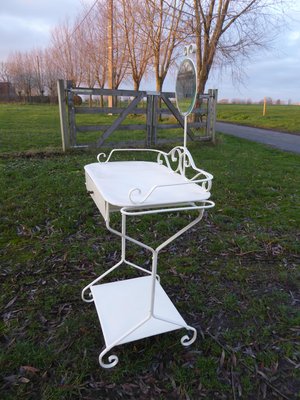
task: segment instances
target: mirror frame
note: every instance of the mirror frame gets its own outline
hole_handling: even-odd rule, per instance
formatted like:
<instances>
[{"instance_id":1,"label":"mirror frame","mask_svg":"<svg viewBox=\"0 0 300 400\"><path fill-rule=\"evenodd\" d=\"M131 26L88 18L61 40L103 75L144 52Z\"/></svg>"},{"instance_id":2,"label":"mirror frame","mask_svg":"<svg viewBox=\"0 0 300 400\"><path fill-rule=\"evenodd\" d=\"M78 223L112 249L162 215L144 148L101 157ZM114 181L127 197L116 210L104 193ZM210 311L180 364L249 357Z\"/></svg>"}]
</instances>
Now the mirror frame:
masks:
<instances>
[{"instance_id":1,"label":"mirror frame","mask_svg":"<svg viewBox=\"0 0 300 400\"><path fill-rule=\"evenodd\" d=\"M184 58L180 64L177 74L176 79L175 91L176 105L179 112L182 116L188 116L193 110L195 105L197 94L197 73L196 69L195 64L191 58L187 57L185 58ZM182 112L182 111L179 106L178 95L176 88L177 90L177 83L181 68L185 62L187 62L188 61L191 65L194 73L195 81L195 91L188 109L186 112Z\"/></svg>"}]
</instances>

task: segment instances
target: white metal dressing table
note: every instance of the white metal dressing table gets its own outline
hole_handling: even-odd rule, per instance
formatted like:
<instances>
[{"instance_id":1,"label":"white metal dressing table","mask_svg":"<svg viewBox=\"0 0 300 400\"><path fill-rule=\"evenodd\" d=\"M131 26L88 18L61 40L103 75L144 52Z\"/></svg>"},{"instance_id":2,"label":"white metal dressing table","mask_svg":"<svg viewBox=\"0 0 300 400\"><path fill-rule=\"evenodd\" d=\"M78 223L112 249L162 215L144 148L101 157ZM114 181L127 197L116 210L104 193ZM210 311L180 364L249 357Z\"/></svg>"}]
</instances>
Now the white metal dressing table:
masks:
<instances>
[{"instance_id":1,"label":"white metal dressing table","mask_svg":"<svg viewBox=\"0 0 300 400\"><path fill-rule=\"evenodd\" d=\"M108 364L103 361L104 356L115 346L154 335L183 328L191 332L191 337L184 335L180 342L186 347L196 340L197 330L188 325L177 310L162 287L157 272L158 254L162 249L201 220L205 209L213 207L214 203L209 199L212 179L212 175L196 167L192 157L186 146L187 117L194 107L196 88L196 73L193 61L187 58L181 63L176 82L176 97L178 108L185 118L184 146L175 147L168 153L162 151L149 149L126 149L112 150L107 158L103 153L98 155L98 163L85 165L86 188L103 216L108 230L121 237L121 260L115 265L85 287L82 292L82 299L87 302L94 302L99 318L105 342L105 349L99 354L99 364L105 368L115 367L119 358L115 355L108 356ZM192 222L155 248L149 246L127 235L126 231L127 217L139 215L186 211L189 210L198 210L199 214ZM127 240L152 252L152 265L150 271L126 259L126 244ZM143 272L145 276L106 283L99 282L116 269L125 264ZM148 152L156 153L156 162L142 161L112 161L116 152ZM121 233L110 226L110 212L120 212L122 217ZM193 171L193 177L187 178L187 170Z\"/></svg>"}]
</instances>

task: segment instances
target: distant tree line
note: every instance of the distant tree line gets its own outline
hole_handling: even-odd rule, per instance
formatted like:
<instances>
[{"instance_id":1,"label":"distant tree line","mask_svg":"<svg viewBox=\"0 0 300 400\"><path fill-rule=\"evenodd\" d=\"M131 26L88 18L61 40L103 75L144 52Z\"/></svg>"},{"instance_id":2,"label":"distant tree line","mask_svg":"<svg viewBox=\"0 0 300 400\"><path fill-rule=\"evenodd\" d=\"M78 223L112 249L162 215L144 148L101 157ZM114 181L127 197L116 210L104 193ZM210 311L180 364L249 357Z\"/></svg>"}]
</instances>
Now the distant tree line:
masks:
<instances>
[{"instance_id":1,"label":"distant tree line","mask_svg":"<svg viewBox=\"0 0 300 400\"><path fill-rule=\"evenodd\" d=\"M240 78L243 70L243 61L255 50L266 45L274 32L270 27L276 22L278 28L279 8L284 6L282 0L103 0L99 0L91 6L83 3L82 9L72 24L67 20L57 25L52 31L49 46L45 49L35 49L25 52L17 51L10 54L0 66L0 80L11 82L19 96L25 96L29 98L34 95L56 97L56 79L72 80L76 86L98 87L102 88L107 86L109 74L113 75L113 88L118 88L124 82L131 83L135 90L139 90L142 79L148 76L155 77L155 90L161 91L167 74L182 54L183 44L197 43L196 61L198 76L197 92L204 93L206 83L213 68L231 68L235 80ZM113 39L108 41L108 31L113 25ZM111 71L108 61L111 56L112 62ZM271 8L278 11L270 12Z\"/></svg>"}]
</instances>

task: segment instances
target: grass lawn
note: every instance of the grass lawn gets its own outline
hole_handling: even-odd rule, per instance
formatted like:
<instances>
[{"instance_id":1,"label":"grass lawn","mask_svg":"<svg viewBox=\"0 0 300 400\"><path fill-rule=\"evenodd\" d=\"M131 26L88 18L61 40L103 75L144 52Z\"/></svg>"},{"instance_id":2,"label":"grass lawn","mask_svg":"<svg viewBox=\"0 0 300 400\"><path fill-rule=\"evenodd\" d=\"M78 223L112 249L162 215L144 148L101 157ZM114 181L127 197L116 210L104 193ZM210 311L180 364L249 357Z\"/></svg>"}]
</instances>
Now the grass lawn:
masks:
<instances>
[{"instance_id":1,"label":"grass lawn","mask_svg":"<svg viewBox=\"0 0 300 400\"><path fill-rule=\"evenodd\" d=\"M0 156L1 179L0 238L1 275L0 370L0 398L5 400L110 399L269 399L299 399L300 384L299 309L299 227L300 157L228 136L218 135L218 145L198 143L189 145L196 164L215 175L212 192L216 207L206 214L203 221L163 251L158 262L162 284L188 323L198 329L198 339L191 347L183 348L179 342L185 331L177 331L123 345L114 349L120 363L112 370L102 370L98 364L98 356L104 343L94 305L81 302L81 289L95 277L114 264L120 257L120 240L108 232L96 207L85 191L83 165L95 161L95 151L59 153L60 138L58 121L53 107L25 106L19 113L24 116L24 132L30 134L30 144L22 134L19 120L13 117L0 106L0 141L6 143ZM137 238L142 237L153 246L188 222L190 216L183 213L161 217L146 216L133 218L128 231ZM150 255L130 245L128 249L130 259L147 268ZM125 269L117 277L133 277L132 271ZM120 222L117 214L112 220L117 227Z\"/></svg>"},{"instance_id":2,"label":"grass lawn","mask_svg":"<svg viewBox=\"0 0 300 400\"><path fill-rule=\"evenodd\" d=\"M262 115L263 109L263 105L251 104L247 105L229 104L218 104L217 109L217 118L219 121L236 123L238 124L264 128L277 130L280 131L300 134L300 106L292 105L267 105L267 111L265 116Z\"/></svg>"},{"instance_id":3,"label":"grass lawn","mask_svg":"<svg viewBox=\"0 0 300 400\"><path fill-rule=\"evenodd\" d=\"M61 150L61 140L59 114L57 105L50 105L0 104L0 152L45 151L52 151ZM119 116L115 115L94 114L76 114L76 126L85 125L98 125L102 124L108 126ZM124 141L146 141L146 134L145 130L133 130L131 131L119 130L110 135L105 143ZM96 142L101 136L103 132L80 132L78 129L77 136L77 144L79 145ZM176 140L182 137L182 129L158 129L157 135L158 139L167 139L172 138ZM121 124L129 124L146 125L146 119L145 115L128 115ZM160 124L171 123L177 123L173 118L164 117ZM204 129L200 129L196 132L199 137L204 135Z\"/></svg>"},{"instance_id":4,"label":"grass lawn","mask_svg":"<svg viewBox=\"0 0 300 400\"><path fill-rule=\"evenodd\" d=\"M36 150L45 150L60 149L61 145L60 126L58 110L58 106L54 105L50 106L40 105L6 104L0 104L0 152L12 152Z\"/></svg>"}]
</instances>

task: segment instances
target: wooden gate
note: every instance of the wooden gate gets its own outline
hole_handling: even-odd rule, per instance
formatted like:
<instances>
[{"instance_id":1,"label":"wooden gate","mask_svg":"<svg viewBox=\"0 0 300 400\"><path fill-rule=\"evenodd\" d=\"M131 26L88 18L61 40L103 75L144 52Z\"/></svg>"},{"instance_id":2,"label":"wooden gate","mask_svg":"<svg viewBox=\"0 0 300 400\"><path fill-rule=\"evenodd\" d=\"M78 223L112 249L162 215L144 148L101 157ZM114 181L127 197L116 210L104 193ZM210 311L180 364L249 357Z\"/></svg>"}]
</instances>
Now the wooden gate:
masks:
<instances>
[{"instance_id":1,"label":"wooden gate","mask_svg":"<svg viewBox=\"0 0 300 400\"><path fill-rule=\"evenodd\" d=\"M166 92L161 93L146 91L118 90L73 87L70 82L66 83L62 80L58 80L58 92L61 126L63 151L69 148L81 148L109 146L117 147L132 146L141 146L152 147L162 143L182 141L182 130L184 123L183 118L178 111L175 104L175 94ZM196 117L197 122L188 122L188 135L191 140L215 140L215 122L217 95L217 90L211 90L206 94L201 96L201 107L194 109L193 113ZM112 107L98 106L87 106L79 103L83 96L92 99L113 96L118 100L119 106ZM131 132L133 137L138 130L138 138L123 140L122 131ZM87 124L80 120L81 116L89 116L89 123ZM109 141L114 132L120 132L115 141ZM203 129L204 134L200 136L195 134L195 129ZM134 118L134 123L129 123L125 120L130 116ZM93 121L101 115L106 117L100 117L100 121ZM178 135L173 133L180 127ZM109 123L104 122L109 117ZM87 139L82 142L81 137ZM90 135L94 136L91 141ZM165 134L168 129L169 133Z\"/></svg>"}]
</instances>

